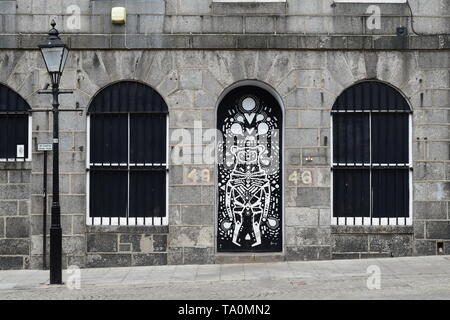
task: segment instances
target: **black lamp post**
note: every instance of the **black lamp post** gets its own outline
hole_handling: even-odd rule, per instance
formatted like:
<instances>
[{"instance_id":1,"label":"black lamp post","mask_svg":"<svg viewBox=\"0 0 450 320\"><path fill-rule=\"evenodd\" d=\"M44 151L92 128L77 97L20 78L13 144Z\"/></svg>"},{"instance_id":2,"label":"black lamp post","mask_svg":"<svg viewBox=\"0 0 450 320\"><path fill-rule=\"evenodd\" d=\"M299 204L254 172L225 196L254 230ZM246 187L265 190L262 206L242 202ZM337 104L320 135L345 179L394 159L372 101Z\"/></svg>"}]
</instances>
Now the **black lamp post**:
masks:
<instances>
[{"instance_id":1,"label":"black lamp post","mask_svg":"<svg viewBox=\"0 0 450 320\"><path fill-rule=\"evenodd\" d=\"M59 37L59 33L55 28L56 23L53 19L51 23L52 28L48 34L48 38L38 45L40 49L49 74L51 78L51 82L52 86L51 93L53 97L52 107L53 117L53 192L51 212L50 243L50 284L62 284L62 234L60 213L59 190L59 102L58 98L60 93L59 86L62 74L69 52L68 48Z\"/></svg>"}]
</instances>

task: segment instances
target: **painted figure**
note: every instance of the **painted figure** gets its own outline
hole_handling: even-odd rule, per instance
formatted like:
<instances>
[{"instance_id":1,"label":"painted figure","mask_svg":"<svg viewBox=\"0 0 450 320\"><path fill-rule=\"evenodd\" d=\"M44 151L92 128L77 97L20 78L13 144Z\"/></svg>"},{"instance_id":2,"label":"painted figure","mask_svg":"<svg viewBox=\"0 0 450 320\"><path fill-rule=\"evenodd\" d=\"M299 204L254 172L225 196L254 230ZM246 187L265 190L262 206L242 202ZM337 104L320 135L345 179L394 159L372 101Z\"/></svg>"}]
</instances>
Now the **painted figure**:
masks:
<instances>
[{"instance_id":1,"label":"painted figure","mask_svg":"<svg viewBox=\"0 0 450 320\"><path fill-rule=\"evenodd\" d=\"M260 169L259 160L261 153L266 149L262 145L254 147L232 147L231 151L236 157L236 164L226 185L225 199L226 207L226 212L229 218L227 227L231 227L230 222L233 222L233 233L232 242L240 247L243 240L252 241L252 247L257 246L261 244L261 224L267 221L271 197L270 182L265 172Z\"/></svg>"}]
</instances>

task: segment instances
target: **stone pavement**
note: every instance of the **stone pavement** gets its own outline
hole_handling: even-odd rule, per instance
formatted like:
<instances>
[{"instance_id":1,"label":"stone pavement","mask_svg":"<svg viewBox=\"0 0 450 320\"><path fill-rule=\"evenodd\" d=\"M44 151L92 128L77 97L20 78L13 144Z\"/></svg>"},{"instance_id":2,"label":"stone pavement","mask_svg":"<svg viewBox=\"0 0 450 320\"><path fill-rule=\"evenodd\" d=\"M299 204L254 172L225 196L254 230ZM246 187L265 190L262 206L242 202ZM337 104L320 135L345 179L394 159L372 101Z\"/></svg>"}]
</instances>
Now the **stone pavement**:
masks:
<instances>
[{"instance_id":1,"label":"stone pavement","mask_svg":"<svg viewBox=\"0 0 450 320\"><path fill-rule=\"evenodd\" d=\"M80 288L76 289L78 273L63 271L64 286L48 286L49 271L29 270L0 271L0 299L154 299L305 299L450 299L450 256L429 256L427 257L415 257L351 260L316 261L217 265L181 265L117 268L79 269ZM67 285L73 285L71 290ZM380 277L376 277L379 271Z\"/></svg>"}]
</instances>

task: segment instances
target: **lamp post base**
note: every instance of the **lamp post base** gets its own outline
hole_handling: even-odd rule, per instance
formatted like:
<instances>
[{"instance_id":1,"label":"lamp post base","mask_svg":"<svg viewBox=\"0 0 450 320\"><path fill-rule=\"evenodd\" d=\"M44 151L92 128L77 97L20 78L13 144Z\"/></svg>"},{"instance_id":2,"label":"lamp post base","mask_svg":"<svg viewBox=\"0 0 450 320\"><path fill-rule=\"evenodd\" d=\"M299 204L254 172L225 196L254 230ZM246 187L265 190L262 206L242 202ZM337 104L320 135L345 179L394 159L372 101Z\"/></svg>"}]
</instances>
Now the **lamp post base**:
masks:
<instances>
[{"instance_id":1,"label":"lamp post base","mask_svg":"<svg viewBox=\"0 0 450 320\"><path fill-rule=\"evenodd\" d=\"M62 284L62 230L60 226L50 227L50 284Z\"/></svg>"}]
</instances>

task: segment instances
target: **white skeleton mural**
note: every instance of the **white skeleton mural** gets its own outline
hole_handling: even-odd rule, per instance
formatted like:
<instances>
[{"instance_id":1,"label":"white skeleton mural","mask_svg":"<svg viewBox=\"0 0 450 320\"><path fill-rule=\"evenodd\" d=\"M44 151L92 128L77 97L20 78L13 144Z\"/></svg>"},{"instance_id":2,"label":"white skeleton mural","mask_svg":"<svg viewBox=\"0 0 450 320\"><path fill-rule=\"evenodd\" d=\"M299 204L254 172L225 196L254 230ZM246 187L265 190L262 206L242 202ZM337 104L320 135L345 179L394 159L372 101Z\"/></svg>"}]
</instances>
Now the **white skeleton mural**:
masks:
<instances>
[{"instance_id":1,"label":"white skeleton mural","mask_svg":"<svg viewBox=\"0 0 450 320\"><path fill-rule=\"evenodd\" d=\"M233 91L221 102L218 112L218 128L222 131L224 139L219 146L218 191L219 195L218 222L218 251L281 251L281 185L280 164L281 160L280 149L281 110L275 99L263 89L252 87L241 87Z\"/></svg>"}]
</instances>

